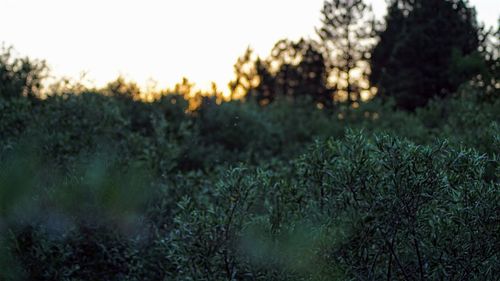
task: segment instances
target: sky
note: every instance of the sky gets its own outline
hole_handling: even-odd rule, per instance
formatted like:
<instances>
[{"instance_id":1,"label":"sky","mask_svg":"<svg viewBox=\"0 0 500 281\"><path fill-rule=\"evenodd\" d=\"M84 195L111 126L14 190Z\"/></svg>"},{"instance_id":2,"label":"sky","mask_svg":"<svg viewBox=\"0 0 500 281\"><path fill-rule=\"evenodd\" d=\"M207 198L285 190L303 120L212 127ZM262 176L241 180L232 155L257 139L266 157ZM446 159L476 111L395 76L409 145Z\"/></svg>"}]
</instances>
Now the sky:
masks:
<instances>
[{"instance_id":1,"label":"sky","mask_svg":"<svg viewBox=\"0 0 500 281\"><path fill-rule=\"evenodd\" d=\"M259 56L267 56L276 41L285 38L293 39L313 37L315 28L319 26L320 12L324 0L131 0L0 0L1 13L0 20L0 42L14 47L18 55L47 60L53 76L79 78L85 72L86 81L90 81L97 86L101 86L121 75L137 82L143 87L155 81L157 87L164 88L180 81L182 77L187 77L202 89L208 89L212 81L216 82L221 90L226 90L227 84L233 77L233 65L250 45ZM479 21L495 26L500 13L500 3L496 0L469 0L477 9ZM373 7L377 17L382 18L385 13L385 0L367 0Z\"/></svg>"}]
</instances>

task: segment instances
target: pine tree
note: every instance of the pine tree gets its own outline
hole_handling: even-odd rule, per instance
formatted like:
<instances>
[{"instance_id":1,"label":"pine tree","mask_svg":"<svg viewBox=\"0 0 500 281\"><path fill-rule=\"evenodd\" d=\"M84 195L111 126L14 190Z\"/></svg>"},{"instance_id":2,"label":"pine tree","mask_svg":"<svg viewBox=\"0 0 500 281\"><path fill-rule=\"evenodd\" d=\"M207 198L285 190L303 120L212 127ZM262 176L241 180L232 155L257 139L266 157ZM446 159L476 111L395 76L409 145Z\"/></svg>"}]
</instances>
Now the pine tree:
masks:
<instances>
[{"instance_id":1,"label":"pine tree","mask_svg":"<svg viewBox=\"0 0 500 281\"><path fill-rule=\"evenodd\" d=\"M308 40L301 39L300 41L294 42L287 40L282 40L277 43L273 49L267 64L270 68L270 72L274 74L273 88L275 93L293 100L300 98L308 98L312 101L318 103L325 107L331 107L332 99L330 92L326 85L328 72L327 71L326 62L323 55L315 42Z\"/></svg>"},{"instance_id":2,"label":"pine tree","mask_svg":"<svg viewBox=\"0 0 500 281\"><path fill-rule=\"evenodd\" d=\"M302 39L295 42L288 40L281 40L276 43L268 59L262 65L267 70L262 73L262 75L272 75L266 79L261 79L261 88L271 89L272 96L280 96L292 100L305 98L320 104L324 107L331 107L332 103L332 98L329 90L327 87L327 71L326 62L321 51L315 42L308 40Z\"/></svg>"},{"instance_id":3,"label":"pine tree","mask_svg":"<svg viewBox=\"0 0 500 281\"><path fill-rule=\"evenodd\" d=\"M254 51L249 46L244 54L238 59L234 66L234 70L235 78L228 84L231 94L231 98L241 98L245 96L255 89L259 82L258 75L256 67L256 61Z\"/></svg>"},{"instance_id":4,"label":"pine tree","mask_svg":"<svg viewBox=\"0 0 500 281\"><path fill-rule=\"evenodd\" d=\"M260 105L266 105L272 102L276 99L276 92L274 91L275 83L275 79L273 75L269 70L269 65L264 61L259 58L255 62L255 67L259 82L255 90L255 91L250 92L250 97L254 99Z\"/></svg>"},{"instance_id":5,"label":"pine tree","mask_svg":"<svg viewBox=\"0 0 500 281\"><path fill-rule=\"evenodd\" d=\"M269 104L279 97L295 100L301 98L305 98L311 101L319 104L323 107L330 107L333 105L331 92L327 87L327 78L328 73L325 59L317 43L310 40L301 39L296 42L284 39L277 42L273 48L269 57L264 60L254 56L252 50L248 49L244 55L238 59L235 65L235 78L229 85L233 95L244 93L248 99L253 99L261 105Z\"/></svg>"},{"instance_id":6,"label":"pine tree","mask_svg":"<svg viewBox=\"0 0 500 281\"><path fill-rule=\"evenodd\" d=\"M371 12L371 7L367 6L362 0L332 0L325 1L321 13L322 26L316 31L322 41L323 49L328 55L330 79L333 81L338 99L342 94L347 101L351 104L359 100L363 92L367 93L370 89L367 79L369 72L369 67L367 61L370 50L373 43L373 34L375 22Z\"/></svg>"}]
</instances>

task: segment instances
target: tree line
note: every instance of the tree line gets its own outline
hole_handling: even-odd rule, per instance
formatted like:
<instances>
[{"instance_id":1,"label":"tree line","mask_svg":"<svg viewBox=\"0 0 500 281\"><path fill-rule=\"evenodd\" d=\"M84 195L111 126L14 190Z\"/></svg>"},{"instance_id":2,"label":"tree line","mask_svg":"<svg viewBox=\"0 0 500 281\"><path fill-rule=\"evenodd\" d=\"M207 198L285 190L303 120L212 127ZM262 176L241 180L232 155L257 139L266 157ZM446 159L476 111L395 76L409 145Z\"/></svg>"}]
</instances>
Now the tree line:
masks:
<instances>
[{"instance_id":1,"label":"tree line","mask_svg":"<svg viewBox=\"0 0 500 281\"><path fill-rule=\"evenodd\" d=\"M234 66L236 77L229 85L234 96L243 96L265 105L281 97L292 99L305 96L321 107L331 108L342 104L357 107L360 101L369 99L375 95L384 100L393 100L398 108L412 111L425 105L435 97L443 98L455 93L460 86L467 82L482 86L487 97L498 93L499 31L486 28L477 21L475 9L463 0L390 0L384 22L377 22L370 7L361 0L326 0L321 11L321 25L316 30L318 40L302 39L295 41L284 39L277 42L267 58L258 58L250 47Z\"/></svg>"},{"instance_id":2,"label":"tree line","mask_svg":"<svg viewBox=\"0 0 500 281\"><path fill-rule=\"evenodd\" d=\"M485 98L497 97L499 89L499 70L500 28L488 29L477 21L475 9L465 0L389 0L386 17L383 22L376 20L370 7L362 0L326 0L320 12L321 25L316 28L317 39L279 40L266 58L257 57L250 46L234 65L235 78L229 83L231 97L254 101L261 105L266 105L278 99L308 99L320 108L343 107L347 108L358 107L359 103L375 96L383 101L392 101L397 108L412 111L427 104L433 98L442 98L452 95L462 85L466 83L481 87ZM40 95L44 80L49 76L46 62L23 58L15 58L11 48L4 48L0 57L0 94L5 97L22 95L33 98ZM117 93L126 92L125 96L139 95L141 88L120 78L107 85L108 92ZM163 93L181 92L187 95L192 91L192 85L186 78L174 88ZM215 84L210 94L221 94Z\"/></svg>"}]
</instances>

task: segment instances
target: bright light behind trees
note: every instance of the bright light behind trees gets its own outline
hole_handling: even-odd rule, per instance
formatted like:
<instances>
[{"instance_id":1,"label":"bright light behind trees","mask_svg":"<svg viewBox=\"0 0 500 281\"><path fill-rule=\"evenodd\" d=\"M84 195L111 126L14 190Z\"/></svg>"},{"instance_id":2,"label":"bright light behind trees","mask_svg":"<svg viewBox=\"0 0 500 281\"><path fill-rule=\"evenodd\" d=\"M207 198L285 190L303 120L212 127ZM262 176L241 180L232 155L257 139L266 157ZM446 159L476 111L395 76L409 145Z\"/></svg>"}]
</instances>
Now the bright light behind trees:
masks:
<instances>
[{"instance_id":1,"label":"bright light behind trees","mask_svg":"<svg viewBox=\"0 0 500 281\"><path fill-rule=\"evenodd\" d=\"M0 0L2 15L0 19L0 42L14 46L20 54L47 60L56 76L79 77L82 72L87 72L87 77L97 85L102 85L121 74L145 87L150 79L157 81L160 87L172 86L185 75L203 89L209 89L211 81L215 81L221 89L226 90L227 84L233 75L233 65L249 44L259 55L266 56L276 41L285 38L314 37L314 28L319 25L320 11L324 0L256 0L252 1L232 0L178 0L174 1L152 0L11 0ZM498 15L496 0L476 0L470 2L477 7L480 21L495 25ZM383 17L385 6L383 0L372 0L376 16Z\"/></svg>"}]
</instances>

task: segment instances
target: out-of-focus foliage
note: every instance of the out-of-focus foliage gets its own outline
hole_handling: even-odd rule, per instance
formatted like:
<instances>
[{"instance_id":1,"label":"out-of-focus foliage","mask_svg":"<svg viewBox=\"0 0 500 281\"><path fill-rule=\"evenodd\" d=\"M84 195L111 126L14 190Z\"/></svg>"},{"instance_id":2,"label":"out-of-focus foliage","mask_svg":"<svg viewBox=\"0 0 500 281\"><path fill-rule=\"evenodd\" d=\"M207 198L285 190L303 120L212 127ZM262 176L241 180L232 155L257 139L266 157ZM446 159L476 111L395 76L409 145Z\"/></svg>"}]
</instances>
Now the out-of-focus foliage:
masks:
<instances>
[{"instance_id":1,"label":"out-of-focus foliage","mask_svg":"<svg viewBox=\"0 0 500 281\"><path fill-rule=\"evenodd\" d=\"M248 91L247 99L226 101L214 84L211 94L194 92L192 83L186 78L173 89L147 95L134 83L120 77L100 90L62 83L52 92L40 93L45 68L41 62L13 58L9 49L0 57L0 280L135 280L497 280L499 275L500 191L500 102L496 88L498 54L490 48L467 53L449 50L451 70L445 73L447 79L461 81L478 70L482 73L457 87L453 94L426 100L426 105L411 112L402 109L397 97L339 106L327 98L331 93L325 80L328 73L323 54L314 42L283 40L274 48L272 60L259 60L249 50L236 66L237 78L231 85L234 92ZM401 1L400 16L409 17L404 11L413 1Z\"/></svg>"},{"instance_id":2,"label":"out-of-focus foliage","mask_svg":"<svg viewBox=\"0 0 500 281\"><path fill-rule=\"evenodd\" d=\"M500 17L495 31L492 29L483 34L484 40L481 52L484 58L484 65L480 74L473 80L475 85L477 85L482 88L483 94L483 98L491 100L499 97L500 91Z\"/></svg>"},{"instance_id":3,"label":"out-of-focus foliage","mask_svg":"<svg viewBox=\"0 0 500 281\"><path fill-rule=\"evenodd\" d=\"M327 61L320 45L316 41L302 39L295 41L284 39L277 42L266 59L262 59L254 56L252 50L248 49L235 65L235 78L229 85L233 96L246 96L246 100L253 100L262 105L266 105L278 99L284 98L293 101L308 98L312 103L331 109L333 104L332 91L328 85L329 71L327 67Z\"/></svg>"},{"instance_id":4,"label":"out-of-focus foliage","mask_svg":"<svg viewBox=\"0 0 500 281\"><path fill-rule=\"evenodd\" d=\"M264 108L251 101L217 103L216 98L203 98L197 111L190 111L183 95L170 94L148 103L98 91L54 95L35 102L23 97L0 99L0 164L0 212L1 252L2 278L6 280L92 280L102 278L109 280L308 280L448 279L489 280L498 275L499 146L499 99L483 99L481 87L470 84L453 99L435 100L413 113L394 110L391 104L374 100L354 109L320 110L308 101L279 99ZM349 128L363 130L362 134L345 131Z\"/></svg>"},{"instance_id":5,"label":"out-of-focus foliage","mask_svg":"<svg viewBox=\"0 0 500 281\"><path fill-rule=\"evenodd\" d=\"M239 58L238 59L234 66L234 70L235 78L228 85L231 92L231 96L234 98L241 98L247 95L252 95L252 91L261 83L262 78L260 78L256 68L256 60L255 55L253 49L249 48L245 51L244 55Z\"/></svg>"},{"instance_id":6,"label":"out-of-focus foliage","mask_svg":"<svg viewBox=\"0 0 500 281\"><path fill-rule=\"evenodd\" d=\"M335 95L337 101L346 101L350 104L359 103L363 96L368 96L372 95L372 90L368 81L368 74L371 72L367 62L370 56L370 49L374 42L374 35L376 23L373 15L371 9L363 0L330 0L324 2L321 12L321 27L316 31L321 40L321 44L328 59L327 64L329 68L328 77L333 83L333 87Z\"/></svg>"},{"instance_id":7,"label":"out-of-focus foliage","mask_svg":"<svg viewBox=\"0 0 500 281\"><path fill-rule=\"evenodd\" d=\"M0 49L0 97L9 98L23 96L33 98L39 94L43 86L41 82L48 74L48 68L44 61L32 60L28 58L20 58L16 57L11 47L6 47L3 44Z\"/></svg>"},{"instance_id":8,"label":"out-of-focus foliage","mask_svg":"<svg viewBox=\"0 0 500 281\"><path fill-rule=\"evenodd\" d=\"M388 135L355 133L348 131L344 138L319 140L309 145L302 155L291 161L272 160L257 167L241 165L230 168L215 168L209 175L202 172L184 172L157 178L139 171L136 164L127 169L117 159L121 155L100 152L94 162L85 158L70 172L58 170L27 154L9 153L3 156L4 163L0 175L2 222L10 231L4 253L12 257L10 268L17 268L29 280L89 280L104 277L108 280L313 280L444 279L492 280L498 273L499 210L498 160L466 148L454 148L445 142L434 142L430 145L417 145L410 141Z\"/></svg>"}]
</instances>

